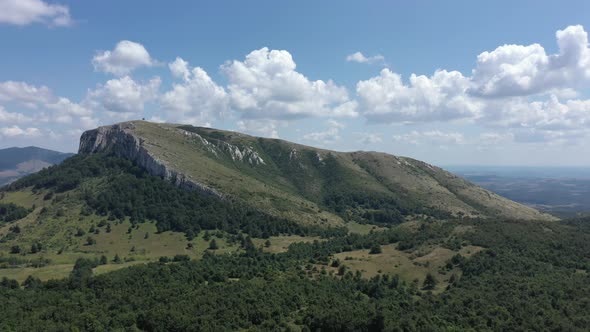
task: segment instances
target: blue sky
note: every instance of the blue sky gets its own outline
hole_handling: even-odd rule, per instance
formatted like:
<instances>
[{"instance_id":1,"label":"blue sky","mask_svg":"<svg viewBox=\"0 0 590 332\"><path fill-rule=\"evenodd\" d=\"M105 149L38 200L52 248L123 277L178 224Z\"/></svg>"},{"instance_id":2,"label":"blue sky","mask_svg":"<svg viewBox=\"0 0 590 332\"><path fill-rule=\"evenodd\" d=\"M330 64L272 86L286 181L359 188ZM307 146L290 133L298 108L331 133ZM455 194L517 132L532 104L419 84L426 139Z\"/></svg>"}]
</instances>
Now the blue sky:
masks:
<instances>
[{"instance_id":1,"label":"blue sky","mask_svg":"<svg viewBox=\"0 0 590 332\"><path fill-rule=\"evenodd\" d=\"M75 152L81 131L100 125L136 118L203 125L246 132L259 136L276 137L337 150L375 150L417 158L439 165L462 164L497 165L589 165L590 105L590 55L587 32L590 27L590 4L585 1L499 1L491 2L459 1L447 2L337 1L257 2L233 1L94 1L0 0L0 147L34 145Z\"/></svg>"}]
</instances>

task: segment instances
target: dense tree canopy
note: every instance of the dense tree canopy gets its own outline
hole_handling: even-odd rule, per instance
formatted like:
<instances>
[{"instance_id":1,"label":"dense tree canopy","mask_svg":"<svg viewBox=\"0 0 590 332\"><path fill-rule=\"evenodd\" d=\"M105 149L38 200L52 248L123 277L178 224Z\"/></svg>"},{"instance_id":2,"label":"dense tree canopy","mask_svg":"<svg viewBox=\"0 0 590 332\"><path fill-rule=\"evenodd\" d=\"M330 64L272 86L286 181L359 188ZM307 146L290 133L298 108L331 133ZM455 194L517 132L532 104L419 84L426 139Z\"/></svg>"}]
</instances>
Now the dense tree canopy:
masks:
<instances>
[{"instance_id":1,"label":"dense tree canopy","mask_svg":"<svg viewBox=\"0 0 590 332\"><path fill-rule=\"evenodd\" d=\"M327 255L360 247L370 247L369 243L398 242L403 239L414 244L444 242L455 223L427 226L422 233L394 230L366 235L350 235L321 242L292 245L285 254L264 254L252 248L239 255L221 255L205 254L202 260L173 263L154 263L125 269L99 276L91 276L91 268L100 262L79 260L69 280L42 283L30 278L21 289L10 280L0 282L0 309L3 313L0 330L66 330L73 326L92 331L106 331L119 329L157 331L179 331L256 329L260 330L309 328L326 331L413 330L445 331L454 330L587 330L590 325L590 281L587 271L590 258L589 242L590 234L586 228L555 223L497 221L479 224L475 231L461 236L461 240L487 245L487 249L468 259L455 257L448 263L460 265L463 274L454 278L448 289L437 295L403 282L396 276L378 276L369 280L345 271L341 276L317 275L310 277L305 270L305 263ZM562 259L558 260L550 254L557 245ZM428 280L424 284L426 289L437 280Z\"/></svg>"}]
</instances>

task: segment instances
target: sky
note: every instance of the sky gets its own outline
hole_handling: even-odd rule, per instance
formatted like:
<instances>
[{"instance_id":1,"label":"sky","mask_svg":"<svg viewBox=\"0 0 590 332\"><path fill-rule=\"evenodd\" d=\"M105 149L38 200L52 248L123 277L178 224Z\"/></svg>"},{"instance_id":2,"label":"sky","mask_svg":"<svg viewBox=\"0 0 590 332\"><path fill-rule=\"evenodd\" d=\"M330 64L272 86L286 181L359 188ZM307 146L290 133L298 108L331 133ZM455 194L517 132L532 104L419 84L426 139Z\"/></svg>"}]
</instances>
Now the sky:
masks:
<instances>
[{"instance_id":1,"label":"sky","mask_svg":"<svg viewBox=\"0 0 590 332\"><path fill-rule=\"evenodd\" d=\"M415 158L439 165L590 166L590 95L590 48L588 41L590 1L328 1L132 1L0 0L0 148L33 145L75 153L81 132L100 126L133 119L189 124L238 131L265 137L279 138L338 151L371 150Z\"/></svg>"}]
</instances>

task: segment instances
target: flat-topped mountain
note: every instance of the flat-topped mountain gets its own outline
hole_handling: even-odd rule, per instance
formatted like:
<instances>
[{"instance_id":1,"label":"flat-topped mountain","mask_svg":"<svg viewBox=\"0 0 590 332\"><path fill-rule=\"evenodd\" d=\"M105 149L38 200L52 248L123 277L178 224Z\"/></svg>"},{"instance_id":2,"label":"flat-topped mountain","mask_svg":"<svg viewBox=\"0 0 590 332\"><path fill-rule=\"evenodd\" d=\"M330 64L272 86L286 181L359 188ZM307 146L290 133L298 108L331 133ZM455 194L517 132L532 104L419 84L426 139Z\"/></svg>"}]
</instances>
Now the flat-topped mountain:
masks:
<instances>
[{"instance_id":1,"label":"flat-topped mountain","mask_svg":"<svg viewBox=\"0 0 590 332\"><path fill-rule=\"evenodd\" d=\"M38 171L51 165L58 164L74 154L68 153L64 153L55 151L32 146L21 148L15 147L3 149L0 149L0 186L1 186L21 177Z\"/></svg>"},{"instance_id":2,"label":"flat-topped mountain","mask_svg":"<svg viewBox=\"0 0 590 332\"><path fill-rule=\"evenodd\" d=\"M552 217L497 195L435 166L413 159L375 152L337 152L296 144L282 140L256 137L234 132L192 126L132 121L99 128L85 132L81 138L79 153L83 155L106 152L131 160L151 174L165 178L184 188L196 190L224 199L238 200L272 215L303 223L324 223L330 225L339 225L345 220L387 224L398 223L412 217L430 217L442 219L452 217L490 217L520 219L552 219Z\"/></svg>"}]
</instances>

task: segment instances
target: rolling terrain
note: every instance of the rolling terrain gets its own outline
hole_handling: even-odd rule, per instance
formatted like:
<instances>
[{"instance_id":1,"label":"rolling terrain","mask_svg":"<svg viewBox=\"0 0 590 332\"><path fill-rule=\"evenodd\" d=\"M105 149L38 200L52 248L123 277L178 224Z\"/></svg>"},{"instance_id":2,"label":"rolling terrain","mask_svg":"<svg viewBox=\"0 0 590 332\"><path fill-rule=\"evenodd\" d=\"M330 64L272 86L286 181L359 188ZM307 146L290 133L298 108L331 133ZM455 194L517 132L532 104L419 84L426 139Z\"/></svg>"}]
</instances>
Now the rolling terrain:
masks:
<instances>
[{"instance_id":1,"label":"rolling terrain","mask_svg":"<svg viewBox=\"0 0 590 332\"><path fill-rule=\"evenodd\" d=\"M83 134L79 153L84 154L107 151L136 162L153 175L175 180L178 185L200 190L220 197L227 196L245 201L272 214L300 222L342 224L343 219L374 220L390 223L397 217L401 222L405 217L421 215L437 217L462 216L475 217L494 217L524 219L552 219L535 210L513 202L470 183L438 167L412 159L374 152L357 152L347 153L324 150L280 140L254 137L238 133L206 128L134 121L96 129ZM381 205L387 205L387 211L371 207L368 201L379 201Z\"/></svg>"},{"instance_id":2,"label":"rolling terrain","mask_svg":"<svg viewBox=\"0 0 590 332\"><path fill-rule=\"evenodd\" d=\"M570 217L578 215L587 215L590 211L590 169L581 167L500 167L455 166L450 168L452 172L502 196L542 211L561 217Z\"/></svg>"},{"instance_id":3,"label":"rolling terrain","mask_svg":"<svg viewBox=\"0 0 590 332\"><path fill-rule=\"evenodd\" d=\"M333 152L283 141L206 128L135 121L90 130L81 137L79 153L59 164L17 180L0 190L0 306L8 319L0 320L1 330L62 330L74 326L84 330L275 330L434 330L583 330L590 325L586 298L574 294L589 294L590 231L585 220L560 220L501 197L434 166L416 160L373 152Z\"/></svg>"},{"instance_id":4,"label":"rolling terrain","mask_svg":"<svg viewBox=\"0 0 590 332\"><path fill-rule=\"evenodd\" d=\"M18 148L12 148L0 149L0 186L7 184L21 177L38 171L44 168L61 162L67 158L71 157L74 154L68 153L64 153L30 146L32 147Z\"/></svg>"}]
</instances>

